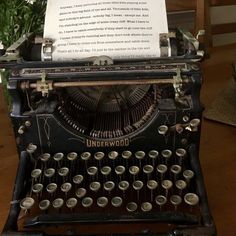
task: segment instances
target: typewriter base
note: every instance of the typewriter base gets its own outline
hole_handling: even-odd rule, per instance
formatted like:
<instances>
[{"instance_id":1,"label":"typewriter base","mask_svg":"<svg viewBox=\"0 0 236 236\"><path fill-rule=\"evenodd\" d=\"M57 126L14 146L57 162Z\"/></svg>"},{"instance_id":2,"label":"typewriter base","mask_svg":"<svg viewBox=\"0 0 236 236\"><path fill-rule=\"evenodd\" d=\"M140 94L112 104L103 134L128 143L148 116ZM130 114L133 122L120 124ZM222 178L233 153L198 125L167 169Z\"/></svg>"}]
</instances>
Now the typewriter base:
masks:
<instances>
[{"instance_id":1,"label":"typewriter base","mask_svg":"<svg viewBox=\"0 0 236 236\"><path fill-rule=\"evenodd\" d=\"M48 225L52 225L55 230L58 231L55 227L64 224L72 225L71 228L75 225L79 223L79 225L89 225L89 226L101 224L116 224L115 229L124 223L133 226L133 223L143 223L144 225L151 222L155 229L164 223L168 226L173 223L172 229L168 232L162 233L152 233L148 228L145 232L125 233L116 232L112 233L103 233L99 235L146 235L187 236L205 236L212 236L216 235L216 230L211 216L209 211L205 189L200 165L196 148L193 144L189 150L191 157L191 164L196 175L196 185L201 204L200 206L202 222L200 226L196 218L179 213L173 212L162 212L145 215L139 214L135 214L131 217L117 216L114 214L110 214L105 217L101 215L86 214L82 215L68 215L65 217L62 215L53 217L52 215L48 216L40 216L31 221L28 221L28 225L31 230L26 228L24 231L18 231L18 225L17 223L20 212L19 199L22 199L26 195L25 182L25 174L28 163L27 152L22 152L16 180L14 193L10 213L2 234L3 236L8 235L28 235L32 236L49 235L59 235L58 233L47 234L44 231ZM60 233L60 235L84 235L73 231L66 233ZM35 231L35 226L41 226L41 227ZM88 235L97 235L99 233L92 233Z\"/></svg>"}]
</instances>

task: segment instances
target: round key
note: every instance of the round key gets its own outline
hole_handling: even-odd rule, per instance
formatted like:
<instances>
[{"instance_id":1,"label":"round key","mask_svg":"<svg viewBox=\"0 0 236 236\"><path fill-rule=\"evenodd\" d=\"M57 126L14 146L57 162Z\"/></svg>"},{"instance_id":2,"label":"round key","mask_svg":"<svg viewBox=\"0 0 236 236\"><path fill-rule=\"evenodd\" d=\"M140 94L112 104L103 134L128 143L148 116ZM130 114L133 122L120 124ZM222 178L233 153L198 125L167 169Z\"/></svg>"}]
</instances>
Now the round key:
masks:
<instances>
[{"instance_id":1,"label":"round key","mask_svg":"<svg viewBox=\"0 0 236 236\"><path fill-rule=\"evenodd\" d=\"M136 211L138 207L136 203L134 202L129 202L126 207L127 211L130 212L135 212Z\"/></svg>"},{"instance_id":2,"label":"round key","mask_svg":"<svg viewBox=\"0 0 236 236\"><path fill-rule=\"evenodd\" d=\"M40 160L43 162L47 162L50 158L52 156L48 153L45 153L40 156Z\"/></svg>"},{"instance_id":3,"label":"round key","mask_svg":"<svg viewBox=\"0 0 236 236\"><path fill-rule=\"evenodd\" d=\"M111 202L112 206L117 207L117 208L121 206L123 202L122 198L118 197L113 197L111 200Z\"/></svg>"},{"instance_id":4,"label":"round key","mask_svg":"<svg viewBox=\"0 0 236 236\"><path fill-rule=\"evenodd\" d=\"M119 189L123 191L126 191L129 187L129 182L125 181L121 181L118 185Z\"/></svg>"},{"instance_id":5,"label":"round key","mask_svg":"<svg viewBox=\"0 0 236 236\"><path fill-rule=\"evenodd\" d=\"M27 148L26 151L31 154L32 154L37 150L37 146L31 143L30 143Z\"/></svg>"},{"instance_id":6,"label":"round key","mask_svg":"<svg viewBox=\"0 0 236 236\"><path fill-rule=\"evenodd\" d=\"M111 173L111 167L107 166L103 166L105 167L102 167L101 171L102 175L107 176Z\"/></svg>"},{"instance_id":7,"label":"round key","mask_svg":"<svg viewBox=\"0 0 236 236\"><path fill-rule=\"evenodd\" d=\"M97 174L98 170L98 168L94 166L90 167L87 169L87 171L88 175L93 176L95 176Z\"/></svg>"},{"instance_id":8,"label":"round key","mask_svg":"<svg viewBox=\"0 0 236 236\"><path fill-rule=\"evenodd\" d=\"M40 177L41 173L42 173L41 169L34 169L31 173L31 177L35 179L38 179L36 178Z\"/></svg>"},{"instance_id":9,"label":"round key","mask_svg":"<svg viewBox=\"0 0 236 236\"><path fill-rule=\"evenodd\" d=\"M183 173L183 177L188 181L190 181L194 176L194 172L190 170L185 170Z\"/></svg>"},{"instance_id":10,"label":"round key","mask_svg":"<svg viewBox=\"0 0 236 236\"><path fill-rule=\"evenodd\" d=\"M83 152L80 156L82 160L87 161L91 158L91 153L87 152Z\"/></svg>"},{"instance_id":11,"label":"round key","mask_svg":"<svg viewBox=\"0 0 236 236\"><path fill-rule=\"evenodd\" d=\"M89 197L86 197L82 199L82 206L86 208L90 208L88 207L92 206L93 202L93 199Z\"/></svg>"},{"instance_id":12,"label":"round key","mask_svg":"<svg viewBox=\"0 0 236 236\"><path fill-rule=\"evenodd\" d=\"M165 125L161 125L158 129L158 133L161 135L166 135L166 133L167 133L169 128L167 128L169 127Z\"/></svg>"},{"instance_id":13,"label":"round key","mask_svg":"<svg viewBox=\"0 0 236 236\"><path fill-rule=\"evenodd\" d=\"M52 204L52 206L56 209L62 208L63 204L64 204L64 200L62 198L58 198L54 200Z\"/></svg>"},{"instance_id":14,"label":"round key","mask_svg":"<svg viewBox=\"0 0 236 236\"><path fill-rule=\"evenodd\" d=\"M182 191L183 190L187 187L187 183L185 181L181 180L177 180L175 183L176 188Z\"/></svg>"},{"instance_id":15,"label":"round key","mask_svg":"<svg viewBox=\"0 0 236 236\"><path fill-rule=\"evenodd\" d=\"M41 201L40 201L39 205L39 209L43 211L46 211L50 206L50 201L48 200L43 200Z\"/></svg>"},{"instance_id":16,"label":"round key","mask_svg":"<svg viewBox=\"0 0 236 236\"><path fill-rule=\"evenodd\" d=\"M49 178L51 178L55 173L55 169L51 168L48 168L50 169L46 169L44 172L44 175Z\"/></svg>"},{"instance_id":17,"label":"round key","mask_svg":"<svg viewBox=\"0 0 236 236\"><path fill-rule=\"evenodd\" d=\"M99 197L97 200L97 205L102 208L106 207L108 203L108 199L105 197Z\"/></svg>"},{"instance_id":18,"label":"round key","mask_svg":"<svg viewBox=\"0 0 236 236\"><path fill-rule=\"evenodd\" d=\"M201 123L200 119L192 119L190 122L190 126L193 128L197 128L200 124Z\"/></svg>"},{"instance_id":19,"label":"round key","mask_svg":"<svg viewBox=\"0 0 236 236\"><path fill-rule=\"evenodd\" d=\"M33 184L32 190L33 192L38 194L38 193L42 192L43 188L43 185L39 183L34 185Z\"/></svg>"},{"instance_id":20,"label":"round key","mask_svg":"<svg viewBox=\"0 0 236 236\"><path fill-rule=\"evenodd\" d=\"M167 200L167 198L166 197L162 195L158 195L155 199L156 204L160 206L161 207L166 204Z\"/></svg>"},{"instance_id":21,"label":"round key","mask_svg":"<svg viewBox=\"0 0 236 236\"><path fill-rule=\"evenodd\" d=\"M104 183L104 186L103 186L106 191L110 192L114 189L115 185L115 183L111 181L108 181Z\"/></svg>"},{"instance_id":22,"label":"round key","mask_svg":"<svg viewBox=\"0 0 236 236\"><path fill-rule=\"evenodd\" d=\"M94 192L96 192L101 188L101 184L98 182L92 182L90 185L90 190Z\"/></svg>"},{"instance_id":23,"label":"round key","mask_svg":"<svg viewBox=\"0 0 236 236\"><path fill-rule=\"evenodd\" d=\"M145 202L141 204L141 210L144 212L148 212L152 210L152 204L148 202Z\"/></svg>"},{"instance_id":24,"label":"round key","mask_svg":"<svg viewBox=\"0 0 236 236\"><path fill-rule=\"evenodd\" d=\"M168 160L172 155L172 151L167 149L165 151L164 149L161 153L164 158Z\"/></svg>"},{"instance_id":25,"label":"round key","mask_svg":"<svg viewBox=\"0 0 236 236\"><path fill-rule=\"evenodd\" d=\"M129 173L132 175L136 176L138 174L140 170L138 166L131 166L129 169Z\"/></svg>"},{"instance_id":26,"label":"round key","mask_svg":"<svg viewBox=\"0 0 236 236\"><path fill-rule=\"evenodd\" d=\"M181 148L180 148L176 150L176 156L181 157L179 158L184 158L187 154L186 150Z\"/></svg>"},{"instance_id":27,"label":"round key","mask_svg":"<svg viewBox=\"0 0 236 236\"><path fill-rule=\"evenodd\" d=\"M23 210L30 210L33 206L35 202L33 198L29 197L27 197L23 199L20 201L20 208Z\"/></svg>"},{"instance_id":28,"label":"round key","mask_svg":"<svg viewBox=\"0 0 236 236\"><path fill-rule=\"evenodd\" d=\"M115 173L118 175L123 175L124 174L126 169L125 168L124 166L118 166L116 167L115 168Z\"/></svg>"},{"instance_id":29,"label":"round key","mask_svg":"<svg viewBox=\"0 0 236 236\"><path fill-rule=\"evenodd\" d=\"M184 199L185 203L191 206L195 206L196 205L199 203L199 198L196 194L192 193L187 193L184 197Z\"/></svg>"},{"instance_id":30,"label":"round key","mask_svg":"<svg viewBox=\"0 0 236 236\"><path fill-rule=\"evenodd\" d=\"M172 165L170 169L173 174L176 175L180 174L182 170L181 166L177 165Z\"/></svg>"},{"instance_id":31,"label":"round key","mask_svg":"<svg viewBox=\"0 0 236 236\"><path fill-rule=\"evenodd\" d=\"M97 152L94 154L94 158L99 161L103 159L105 155L103 152Z\"/></svg>"},{"instance_id":32,"label":"round key","mask_svg":"<svg viewBox=\"0 0 236 236\"><path fill-rule=\"evenodd\" d=\"M78 202L76 198L69 198L66 202L66 206L70 209L72 209L76 207L77 203Z\"/></svg>"},{"instance_id":33,"label":"round key","mask_svg":"<svg viewBox=\"0 0 236 236\"><path fill-rule=\"evenodd\" d=\"M64 168L60 168L58 171L58 174L62 177L66 177L68 175L69 171L70 170L66 167L62 167Z\"/></svg>"},{"instance_id":34,"label":"round key","mask_svg":"<svg viewBox=\"0 0 236 236\"><path fill-rule=\"evenodd\" d=\"M159 152L155 150L151 150L148 154L148 155L151 159L155 159L159 156Z\"/></svg>"},{"instance_id":35,"label":"round key","mask_svg":"<svg viewBox=\"0 0 236 236\"><path fill-rule=\"evenodd\" d=\"M135 157L139 160L140 160L144 159L145 155L145 152L141 151L137 151L135 154Z\"/></svg>"},{"instance_id":36,"label":"round key","mask_svg":"<svg viewBox=\"0 0 236 236\"><path fill-rule=\"evenodd\" d=\"M73 181L75 184L79 184L83 181L84 177L81 175L77 175L73 177Z\"/></svg>"},{"instance_id":37,"label":"round key","mask_svg":"<svg viewBox=\"0 0 236 236\"><path fill-rule=\"evenodd\" d=\"M162 164L161 164L157 166L157 171L161 174L163 174L167 172L167 166Z\"/></svg>"},{"instance_id":38,"label":"round key","mask_svg":"<svg viewBox=\"0 0 236 236\"><path fill-rule=\"evenodd\" d=\"M144 184L143 183L142 181L136 180L138 181L134 181L132 187L133 185L134 190L137 190L135 191L140 190L142 189Z\"/></svg>"},{"instance_id":39,"label":"round key","mask_svg":"<svg viewBox=\"0 0 236 236\"><path fill-rule=\"evenodd\" d=\"M46 188L47 192L51 194L55 192L57 189L57 184L55 183L51 183L49 184L48 184Z\"/></svg>"},{"instance_id":40,"label":"round key","mask_svg":"<svg viewBox=\"0 0 236 236\"><path fill-rule=\"evenodd\" d=\"M65 193L67 193L71 190L72 186L71 183L63 183L61 186L61 191Z\"/></svg>"},{"instance_id":41,"label":"round key","mask_svg":"<svg viewBox=\"0 0 236 236\"><path fill-rule=\"evenodd\" d=\"M78 155L76 152L71 152L67 155L67 159L71 161L73 161L77 159Z\"/></svg>"},{"instance_id":42,"label":"round key","mask_svg":"<svg viewBox=\"0 0 236 236\"><path fill-rule=\"evenodd\" d=\"M64 154L62 153L56 153L53 157L54 160L58 162L62 160L64 158Z\"/></svg>"},{"instance_id":43,"label":"round key","mask_svg":"<svg viewBox=\"0 0 236 236\"><path fill-rule=\"evenodd\" d=\"M152 173L154 168L152 168L154 167L150 165L146 165L143 167L143 171L145 174L149 174L148 175Z\"/></svg>"},{"instance_id":44,"label":"round key","mask_svg":"<svg viewBox=\"0 0 236 236\"><path fill-rule=\"evenodd\" d=\"M168 180L163 180L162 183L162 187L166 190L170 190L168 189L172 188L173 184L172 181Z\"/></svg>"},{"instance_id":45,"label":"round key","mask_svg":"<svg viewBox=\"0 0 236 236\"><path fill-rule=\"evenodd\" d=\"M114 160L118 157L119 153L118 155L118 152L114 151L110 152L108 154L109 159Z\"/></svg>"},{"instance_id":46,"label":"round key","mask_svg":"<svg viewBox=\"0 0 236 236\"><path fill-rule=\"evenodd\" d=\"M175 208L182 203L182 198L178 195L173 195L170 197L170 201L174 206Z\"/></svg>"},{"instance_id":47,"label":"round key","mask_svg":"<svg viewBox=\"0 0 236 236\"><path fill-rule=\"evenodd\" d=\"M158 186L158 185L157 181L153 180L149 180L147 183L147 185L148 189L153 190L157 188Z\"/></svg>"},{"instance_id":48,"label":"round key","mask_svg":"<svg viewBox=\"0 0 236 236\"><path fill-rule=\"evenodd\" d=\"M87 192L85 188L78 188L76 191L76 196L79 198L83 198L86 194Z\"/></svg>"},{"instance_id":49,"label":"round key","mask_svg":"<svg viewBox=\"0 0 236 236\"><path fill-rule=\"evenodd\" d=\"M123 151L122 154L122 158L127 159L127 160L131 158L132 154L130 151Z\"/></svg>"}]
</instances>

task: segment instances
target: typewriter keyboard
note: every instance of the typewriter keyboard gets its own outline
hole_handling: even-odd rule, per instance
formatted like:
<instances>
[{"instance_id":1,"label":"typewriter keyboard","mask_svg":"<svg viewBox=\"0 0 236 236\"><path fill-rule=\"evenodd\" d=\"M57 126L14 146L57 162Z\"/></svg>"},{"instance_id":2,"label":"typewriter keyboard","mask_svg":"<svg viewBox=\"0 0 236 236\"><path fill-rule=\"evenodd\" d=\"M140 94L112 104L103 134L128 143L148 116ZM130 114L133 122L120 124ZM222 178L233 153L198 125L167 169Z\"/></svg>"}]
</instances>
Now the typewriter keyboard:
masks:
<instances>
[{"instance_id":1,"label":"typewriter keyboard","mask_svg":"<svg viewBox=\"0 0 236 236\"><path fill-rule=\"evenodd\" d=\"M65 154L63 153L57 153L53 154L45 153L37 157L33 157L35 161L31 173L30 190L25 198L20 201L20 206L23 211L29 214L56 214L60 213L71 214L98 212L102 214L118 212L128 215L140 212L147 215L152 212L175 212L180 211L184 213L192 213L194 209L198 209L199 197L195 191L195 174L190 165L189 156L185 149L180 148L175 150L152 150L148 152L140 151L132 152L127 150L120 153L113 151L106 153L100 152L92 153L88 152L78 153L73 152Z\"/></svg>"}]
</instances>

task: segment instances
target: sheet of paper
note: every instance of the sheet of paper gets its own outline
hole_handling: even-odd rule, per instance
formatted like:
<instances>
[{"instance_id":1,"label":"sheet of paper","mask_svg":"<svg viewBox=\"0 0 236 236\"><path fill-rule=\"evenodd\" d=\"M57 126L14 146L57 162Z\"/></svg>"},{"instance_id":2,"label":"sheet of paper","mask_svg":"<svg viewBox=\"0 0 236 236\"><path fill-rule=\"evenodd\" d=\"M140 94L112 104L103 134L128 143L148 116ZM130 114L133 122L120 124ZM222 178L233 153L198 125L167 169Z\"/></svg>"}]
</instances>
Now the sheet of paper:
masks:
<instances>
[{"instance_id":1,"label":"sheet of paper","mask_svg":"<svg viewBox=\"0 0 236 236\"><path fill-rule=\"evenodd\" d=\"M159 37L159 33L168 33L168 26L167 21L165 0L122 0L118 1L110 0L72 0L68 1L62 0L48 0L45 23L44 34L44 38L52 38L54 42L53 49L53 60L73 60L96 56L106 55L114 59L133 58L138 58L143 57L147 58L160 56Z\"/></svg>"}]
</instances>

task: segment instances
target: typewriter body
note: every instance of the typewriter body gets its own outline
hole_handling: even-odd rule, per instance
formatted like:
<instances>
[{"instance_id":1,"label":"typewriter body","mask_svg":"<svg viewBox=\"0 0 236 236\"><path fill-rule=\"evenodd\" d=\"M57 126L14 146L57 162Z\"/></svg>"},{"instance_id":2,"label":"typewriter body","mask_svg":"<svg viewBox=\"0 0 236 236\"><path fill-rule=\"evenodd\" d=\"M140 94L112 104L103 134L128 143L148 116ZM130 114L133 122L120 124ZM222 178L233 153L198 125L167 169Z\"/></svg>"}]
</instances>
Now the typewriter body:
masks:
<instances>
[{"instance_id":1,"label":"typewriter body","mask_svg":"<svg viewBox=\"0 0 236 236\"><path fill-rule=\"evenodd\" d=\"M215 235L215 228L209 209L198 155L201 124L202 106L199 99L202 80L200 63L202 56L197 47L197 41L186 32L177 30L170 33L170 47L166 40L168 36L161 39L160 46L164 56L166 50L171 50L171 57L125 60L113 60L105 56L70 62L50 62L50 43L31 34L25 36L7 50L0 60L0 67L10 69L8 89L12 99L11 117L14 129L19 155L19 166L9 216L2 235L85 235L80 227L86 226L91 228L91 232L87 229L91 235L178 235ZM40 56L41 47L45 47L45 59L42 63ZM144 231L139 232L140 226Z\"/></svg>"}]
</instances>

